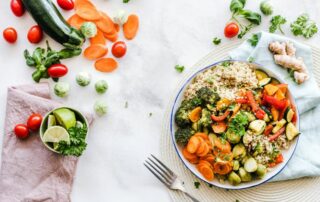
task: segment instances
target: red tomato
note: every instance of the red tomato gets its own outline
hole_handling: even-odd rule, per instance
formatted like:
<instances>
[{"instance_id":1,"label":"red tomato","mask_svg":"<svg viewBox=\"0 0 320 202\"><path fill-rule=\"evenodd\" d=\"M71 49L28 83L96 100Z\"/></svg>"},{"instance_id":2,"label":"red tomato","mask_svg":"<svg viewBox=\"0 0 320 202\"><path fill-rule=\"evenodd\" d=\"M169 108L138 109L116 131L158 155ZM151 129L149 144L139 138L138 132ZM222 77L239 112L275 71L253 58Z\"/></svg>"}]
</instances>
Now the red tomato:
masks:
<instances>
[{"instance_id":1,"label":"red tomato","mask_svg":"<svg viewBox=\"0 0 320 202\"><path fill-rule=\"evenodd\" d=\"M28 127L24 124L17 124L14 129L14 134L15 132L16 137L23 139L27 138L29 135L29 131Z\"/></svg>"},{"instance_id":2,"label":"red tomato","mask_svg":"<svg viewBox=\"0 0 320 202\"><path fill-rule=\"evenodd\" d=\"M15 43L17 39L17 33L15 29L11 27L7 28L3 31L3 36L6 41L10 43Z\"/></svg>"},{"instance_id":3,"label":"red tomato","mask_svg":"<svg viewBox=\"0 0 320 202\"><path fill-rule=\"evenodd\" d=\"M39 114L33 114L28 118L27 122L27 126L30 130L37 131L40 127L42 120L42 116Z\"/></svg>"},{"instance_id":4,"label":"red tomato","mask_svg":"<svg viewBox=\"0 0 320 202\"><path fill-rule=\"evenodd\" d=\"M11 4L10 5L11 9L15 16L20 17L24 14L25 10L23 4L21 0L11 0Z\"/></svg>"},{"instance_id":5,"label":"red tomato","mask_svg":"<svg viewBox=\"0 0 320 202\"><path fill-rule=\"evenodd\" d=\"M68 69L65 65L61 64L55 64L53 65L48 68L48 73L50 77L54 78L58 78L63 76L67 74L68 73Z\"/></svg>"},{"instance_id":6,"label":"red tomato","mask_svg":"<svg viewBox=\"0 0 320 202\"><path fill-rule=\"evenodd\" d=\"M74 8L74 4L73 0L57 0L58 5L63 9L66 10L70 10Z\"/></svg>"},{"instance_id":7,"label":"red tomato","mask_svg":"<svg viewBox=\"0 0 320 202\"><path fill-rule=\"evenodd\" d=\"M41 26L36 25L32 27L31 27L28 32L27 37L30 43L34 43L34 44L38 43L42 40L43 36L43 33L41 28L39 27Z\"/></svg>"},{"instance_id":8,"label":"red tomato","mask_svg":"<svg viewBox=\"0 0 320 202\"><path fill-rule=\"evenodd\" d=\"M236 22L230 22L232 23L228 23L225 28L224 31L225 37L230 38L234 37L238 34L239 30L239 28L238 24L234 23Z\"/></svg>"},{"instance_id":9,"label":"red tomato","mask_svg":"<svg viewBox=\"0 0 320 202\"><path fill-rule=\"evenodd\" d=\"M119 42L114 43L112 47L112 53L115 57L119 58L124 56L126 53L127 48L125 42L121 41L117 41Z\"/></svg>"}]
</instances>

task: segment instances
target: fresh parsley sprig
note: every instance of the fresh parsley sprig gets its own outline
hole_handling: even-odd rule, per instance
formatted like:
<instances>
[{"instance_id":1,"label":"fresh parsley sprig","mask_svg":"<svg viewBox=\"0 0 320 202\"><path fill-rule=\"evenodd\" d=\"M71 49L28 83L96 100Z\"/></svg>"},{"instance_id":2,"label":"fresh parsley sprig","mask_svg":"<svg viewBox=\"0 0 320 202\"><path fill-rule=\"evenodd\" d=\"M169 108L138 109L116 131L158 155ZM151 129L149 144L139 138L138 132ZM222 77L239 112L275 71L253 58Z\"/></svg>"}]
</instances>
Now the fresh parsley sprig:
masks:
<instances>
[{"instance_id":1,"label":"fresh parsley sprig","mask_svg":"<svg viewBox=\"0 0 320 202\"><path fill-rule=\"evenodd\" d=\"M185 67L181 65L176 65L175 68L177 72L182 73L183 72Z\"/></svg>"},{"instance_id":2,"label":"fresh parsley sprig","mask_svg":"<svg viewBox=\"0 0 320 202\"><path fill-rule=\"evenodd\" d=\"M308 39L315 35L318 31L318 28L315 22L311 20L310 19L308 14L302 14L295 20L297 21L292 22L290 26L291 28L291 32L296 36L302 36Z\"/></svg>"},{"instance_id":3,"label":"fresh parsley sprig","mask_svg":"<svg viewBox=\"0 0 320 202\"><path fill-rule=\"evenodd\" d=\"M273 16L270 22L271 24L269 28L269 32L271 33L275 33L277 29L278 30L283 34L284 34L284 33L281 27L281 26L285 24L287 21L284 17L280 15L275 15L277 16Z\"/></svg>"}]
</instances>

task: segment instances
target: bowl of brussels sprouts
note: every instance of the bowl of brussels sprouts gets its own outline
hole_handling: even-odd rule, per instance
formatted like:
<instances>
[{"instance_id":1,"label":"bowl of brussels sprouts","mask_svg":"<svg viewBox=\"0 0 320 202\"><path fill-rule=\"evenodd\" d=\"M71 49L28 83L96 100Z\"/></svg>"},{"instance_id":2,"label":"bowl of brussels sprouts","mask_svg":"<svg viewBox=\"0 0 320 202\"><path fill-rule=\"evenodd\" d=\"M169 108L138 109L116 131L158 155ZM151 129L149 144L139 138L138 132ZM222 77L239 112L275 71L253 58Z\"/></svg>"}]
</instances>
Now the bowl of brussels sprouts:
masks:
<instances>
[{"instance_id":1,"label":"bowl of brussels sprouts","mask_svg":"<svg viewBox=\"0 0 320 202\"><path fill-rule=\"evenodd\" d=\"M253 187L267 182L281 172L293 155L299 139L299 115L296 103L287 84L281 78L262 66L258 64L241 61L228 60L215 63L196 72L186 80L177 93L171 110L170 121L170 130L173 144L176 151L183 164L198 178L214 186L227 189L243 189Z\"/></svg>"}]
</instances>

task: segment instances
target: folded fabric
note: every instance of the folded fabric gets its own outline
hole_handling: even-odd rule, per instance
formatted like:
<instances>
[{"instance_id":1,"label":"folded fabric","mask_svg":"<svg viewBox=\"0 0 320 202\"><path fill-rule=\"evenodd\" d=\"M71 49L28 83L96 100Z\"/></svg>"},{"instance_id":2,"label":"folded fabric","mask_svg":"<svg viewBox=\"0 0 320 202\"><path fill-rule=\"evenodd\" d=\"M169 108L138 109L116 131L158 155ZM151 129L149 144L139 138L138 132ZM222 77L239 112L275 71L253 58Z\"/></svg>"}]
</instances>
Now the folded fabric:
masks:
<instances>
[{"instance_id":1,"label":"folded fabric","mask_svg":"<svg viewBox=\"0 0 320 202\"><path fill-rule=\"evenodd\" d=\"M247 40L236 49L229 53L230 57L237 60L245 60L252 59L257 63L262 65L281 77L289 86L297 103L300 116L300 127L301 133L297 148L293 156L287 165L280 174L279 174L271 181L276 181L292 179L308 176L320 176L320 159L318 155L320 152L320 139L318 133L320 130L320 109L319 105L320 97L320 92L313 74L313 70L312 52L310 47L285 37L260 31L258 34L259 42L254 48ZM299 85L294 82L289 76L287 70L275 64L274 61L273 56L268 49L269 43L274 41L285 42L289 41L293 43L297 50L296 55L303 58L308 70L310 77L307 81Z\"/></svg>"},{"instance_id":2,"label":"folded fabric","mask_svg":"<svg viewBox=\"0 0 320 202\"><path fill-rule=\"evenodd\" d=\"M39 113L43 115L54 108L61 106L60 103L50 100L49 85L46 83L39 83L41 84L28 85L8 88L6 115L3 141L1 169L0 174L0 202L13 202L50 201L70 201L70 195L78 158L74 157L68 157L60 155L48 150L41 141L38 133L33 133L25 140L18 139L12 131L15 125L19 123L25 123L29 115L33 113ZM92 118L88 117L89 123L92 121Z\"/></svg>"}]
</instances>

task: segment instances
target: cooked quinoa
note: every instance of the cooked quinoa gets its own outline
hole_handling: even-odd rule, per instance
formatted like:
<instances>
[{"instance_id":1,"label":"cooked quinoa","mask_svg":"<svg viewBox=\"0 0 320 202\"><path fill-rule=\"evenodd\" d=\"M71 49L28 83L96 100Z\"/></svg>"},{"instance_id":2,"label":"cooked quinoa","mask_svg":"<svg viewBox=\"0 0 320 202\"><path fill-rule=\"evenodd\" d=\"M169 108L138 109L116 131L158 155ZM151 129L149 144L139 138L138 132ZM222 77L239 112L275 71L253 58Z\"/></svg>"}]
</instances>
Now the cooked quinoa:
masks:
<instances>
[{"instance_id":1,"label":"cooked quinoa","mask_svg":"<svg viewBox=\"0 0 320 202\"><path fill-rule=\"evenodd\" d=\"M258 87L258 81L252 65L247 63L241 62L232 62L229 66L225 65L225 67L222 63L207 70L195 77L193 81L187 88L184 93L185 99L189 99L193 97L196 91L203 87L208 87L216 91L222 98L226 98L230 100L234 100L237 92L241 89L246 90L250 90Z\"/></svg>"}]
</instances>

